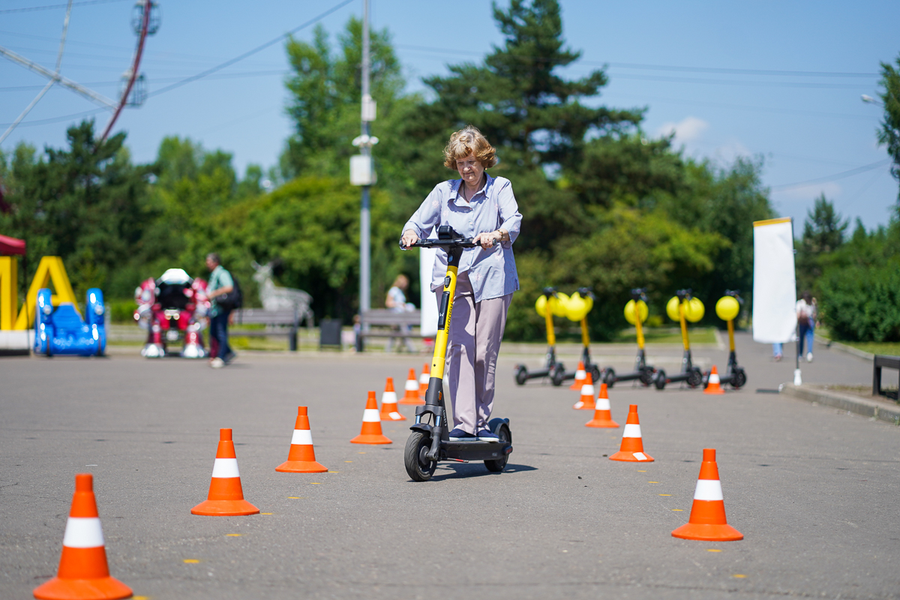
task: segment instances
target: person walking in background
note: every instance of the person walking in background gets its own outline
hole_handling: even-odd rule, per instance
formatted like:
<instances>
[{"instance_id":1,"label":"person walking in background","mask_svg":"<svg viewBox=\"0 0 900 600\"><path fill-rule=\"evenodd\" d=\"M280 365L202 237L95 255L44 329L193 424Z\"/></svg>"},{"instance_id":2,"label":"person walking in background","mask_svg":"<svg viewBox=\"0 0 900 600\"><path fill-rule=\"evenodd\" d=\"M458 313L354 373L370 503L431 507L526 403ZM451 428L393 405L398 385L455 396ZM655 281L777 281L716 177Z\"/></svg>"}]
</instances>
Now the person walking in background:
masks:
<instances>
[{"instance_id":1,"label":"person walking in background","mask_svg":"<svg viewBox=\"0 0 900 600\"><path fill-rule=\"evenodd\" d=\"M813 357L812 353L814 341L814 336L815 330L818 326L818 309L816 297L812 297L809 306L809 328L807 332L807 338L806 342L807 350L807 361L811 362Z\"/></svg>"},{"instance_id":2,"label":"person walking in background","mask_svg":"<svg viewBox=\"0 0 900 600\"><path fill-rule=\"evenodd\" d=\"M394 312L400 313L415 310L414 306L406 301L405 292L408 288L409 284L409 279L404 275L400 274L395 279L386 296L385 303L386 308ZM409 352L414 352L408 337L401 337L401 348L405 348ZM396 327L404 334L408 334L412 330L408 324ZM385 350L390 352L393 347L394 337L390 337Z\"/></svg>"},{"instance_id":3,"label":"person walking in background","mask_svg":"<svg viewBox=\"0 0 900 600\"><path fill-rule=\"evenodd\" d=\"M808 340L808 345L806 357L807 362L811 362L813 358L812 349L812 333L811 325L813 321L813 304L810 292L805 291L796 304L796 311L798 327L798 357L803 356L804 350L804 342Z\"/></svg>"},{"instance_id":4,"label":"person walking in background","mask_svg":"<svg viewBox=\"0 0 900 600\"><path fill-rule=\"evenodd\" d=\"M458 172L460 178L438 183L402 229L401 246L407 248L443 225L448 225L463 237L471 237L477 246L463 250L458 272L449 337L447 380L449 384L454 426L449 433L451 441L477 437L483 441L499 442L499 438L488 428L494 397L496 364L511 299L519 284L512 246L519 234L522 220L510 181L506 178L490 176L484 171L497 163L494 149L478 129L468 126L452 135L444 151L444 166ZM438 251L435 256L431 287L439 304L447 269L448 257L446 251Z\"/></svg>"},{"instance_id":5,"label":"person walking in background","mask_svg":"<svg viewBox=\"0 0 900 600\"><path fill-rule=\"evenodd\" d=\"M211 358L210 365L214 368L220 368L231 362L237 356L230 347L228 341L228 320L232 307L222 301L223 296L234 290L234 282L230 273L222 266L220 256L214 252L207 255L205 264L211 273L207 288L207 294L211 302L210 315ZM213 348L212 340L217 342Z\"/></svg>"}]
</instances>

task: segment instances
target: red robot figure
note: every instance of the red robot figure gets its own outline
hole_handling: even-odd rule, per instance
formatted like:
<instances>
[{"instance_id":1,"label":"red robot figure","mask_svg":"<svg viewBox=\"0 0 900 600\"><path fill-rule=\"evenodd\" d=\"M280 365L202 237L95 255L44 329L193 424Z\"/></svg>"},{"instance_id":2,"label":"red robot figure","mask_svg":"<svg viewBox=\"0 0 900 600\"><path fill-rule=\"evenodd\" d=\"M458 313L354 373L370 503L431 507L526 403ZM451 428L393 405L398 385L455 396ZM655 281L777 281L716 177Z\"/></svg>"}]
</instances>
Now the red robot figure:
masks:
<instances>
[{"instance_id":1,"label":"red robot figure","mask_svg":"<svg viewBox=\"0 0 900 600\"><path fill-rule=\"evenodd\" d=\"M141 352L142 356L149 358L162 358L170 352L166 345L183 337L183 345L181 356L187 358L205 358L208 354L203 344L202 332L210 306L210 302L206 293L206 284L204 280L191 278L182 268L167 269L159 279L147 278L135 291L135 300L138 306L133 316L140 327L148 330L147 342Z\"/></svg>"}]
</instances>

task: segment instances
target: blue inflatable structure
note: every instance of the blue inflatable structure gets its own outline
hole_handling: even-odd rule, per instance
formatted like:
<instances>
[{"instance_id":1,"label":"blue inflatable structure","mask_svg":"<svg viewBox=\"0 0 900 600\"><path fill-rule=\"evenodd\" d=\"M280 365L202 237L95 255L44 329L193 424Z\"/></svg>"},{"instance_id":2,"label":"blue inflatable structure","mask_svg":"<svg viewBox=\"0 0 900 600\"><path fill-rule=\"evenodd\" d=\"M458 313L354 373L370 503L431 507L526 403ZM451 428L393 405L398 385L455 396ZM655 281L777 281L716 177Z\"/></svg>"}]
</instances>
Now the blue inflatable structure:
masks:
<instances>
[{"instance_id":1,"label":"blue inflatable structure","mask_svg":"<svg viewBox=\"0 0 900 600\"><path fill-rule=\"evenodd\" d=\"M35 334L34 353L48 356L59 355L103 356L105 351L106 335L104 319L105 307L101 290L94 288L88 289L86 307L86 321L81 318L72 303L64 303L54 308L51 302L51 291L45 288L38 291L35 324Z\"/></svg>"}]
</instances>

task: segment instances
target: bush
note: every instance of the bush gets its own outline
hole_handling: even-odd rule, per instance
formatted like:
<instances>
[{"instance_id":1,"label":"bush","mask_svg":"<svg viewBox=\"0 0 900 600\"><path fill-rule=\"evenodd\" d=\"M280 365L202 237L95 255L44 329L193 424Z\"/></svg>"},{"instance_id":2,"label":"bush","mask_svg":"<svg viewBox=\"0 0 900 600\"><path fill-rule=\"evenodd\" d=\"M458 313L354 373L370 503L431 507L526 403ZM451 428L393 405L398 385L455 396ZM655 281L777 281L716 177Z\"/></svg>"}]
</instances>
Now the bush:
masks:
<instances>
[{"instance_id":1,"label":"bush","mask_svg":"<svg viewBox=\"0 0 900 600\"><path fill-rule=\"evenodd\" d=\"M900 265L896 263L878 266L855 266L827 271L821 285L821 296L818 300L823 321L837 339L849 341L877 342L900 341Z\"/></svg>"}]
</instances>

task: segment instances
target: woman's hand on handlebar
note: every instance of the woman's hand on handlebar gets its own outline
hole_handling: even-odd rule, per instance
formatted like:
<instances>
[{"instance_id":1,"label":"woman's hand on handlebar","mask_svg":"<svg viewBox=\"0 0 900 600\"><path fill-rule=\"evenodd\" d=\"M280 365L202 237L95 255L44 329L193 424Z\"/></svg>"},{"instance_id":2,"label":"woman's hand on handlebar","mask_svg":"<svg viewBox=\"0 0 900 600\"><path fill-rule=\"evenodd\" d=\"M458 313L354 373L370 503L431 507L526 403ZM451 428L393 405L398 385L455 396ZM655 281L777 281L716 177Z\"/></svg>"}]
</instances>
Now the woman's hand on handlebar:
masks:
<instances>
[{"instance_id":1,"label":"woman's hand on handlebar","mask_svg":"<svg viewBox=\"0 0 900 600\"><path fill-rule=\"evenodd\" d=\"M400 244L404 249L413 246L419 239L418 235L411 229L404 232L400 240Z\"/></svg>"},{"instance_id":2,"label":"woman's hand on handlebar","mask_svg":"<svg viewBox=\"0 0 900 600\"><path fill-rule=\"evenodd\" d=\"M500 231L494 231L492 232L487 232L479 234L472 240L476 245L480 245L484 249L489 249L500 243L504 237Z\"/></svg>"}]
</instances>

